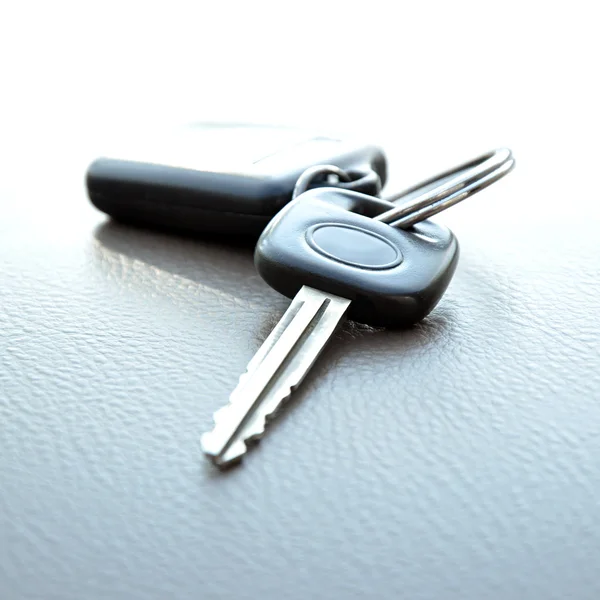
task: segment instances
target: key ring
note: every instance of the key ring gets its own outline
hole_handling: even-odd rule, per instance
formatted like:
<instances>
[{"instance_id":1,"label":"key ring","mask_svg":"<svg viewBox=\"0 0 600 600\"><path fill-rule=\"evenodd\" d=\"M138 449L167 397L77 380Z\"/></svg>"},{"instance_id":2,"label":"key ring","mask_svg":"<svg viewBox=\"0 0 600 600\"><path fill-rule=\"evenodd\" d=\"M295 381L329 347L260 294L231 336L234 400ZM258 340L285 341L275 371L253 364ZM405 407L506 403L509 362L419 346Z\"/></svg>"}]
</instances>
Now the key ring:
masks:
<instances>
[{"instance_id":1,"label":"key ring","mask_svg":"<svg viewBox=\"0 0 600 600\"><path fill-rule=\"evenodd\" d=\"M384 199L390 202L399 203L399 205L373 218L395 227L405 229L453 206L478 192L500 179L514 168L515 162L511 150L504 148L491 151L415 185L401 192ZM294 189L293 199L307 190L316 177L328 174L336 174L341 182L350 182L351 178L347 172L333 165L317 165L306 170L298 180Z\"/></svg>"},{"instance_id":2,"label":"key ring","mask_svg":"<svg viewBox=\"0 0 600 600\"><path fill-rule=\"evenodd\" d=\"M340 182L350 182L351 179L348 173L339 167L332 165L316 165L305 170L296 182L291 199L293 199L305 192L317 177L323 175L336 175Z\"/></svg>"},{"instance_id":3,"label":"key ring","mask_svg":"<svg viewBox=\"0 0 600 600\"><path fill-rule=\"evenodd\" d=\"M346 171L334 165L316 165L305 170L298 179L293 190L292 200L306 191L315 183L317 179L327 175L335 175L338 179L337 183L327 183L321 184L327 187L334 186L338 188L362 193L375 196L379 196L382 187L381 180L377 172L369 168Z\"/></svg>"},{"instance_id":4,"label":"key ring","mask_svg":"<svg viewBox=\"0 0 600 600\"><path fill-rule=\"evenodd\" d=\"M404 191L387 198L388 202L406 201L398 206L375 217L373 219L404 229L408 228L417 223L447 209L478 192L500 179L514 168L515 162L511 150L504 148L489 152L422 182Z\"/></svg>"}]
</instances>

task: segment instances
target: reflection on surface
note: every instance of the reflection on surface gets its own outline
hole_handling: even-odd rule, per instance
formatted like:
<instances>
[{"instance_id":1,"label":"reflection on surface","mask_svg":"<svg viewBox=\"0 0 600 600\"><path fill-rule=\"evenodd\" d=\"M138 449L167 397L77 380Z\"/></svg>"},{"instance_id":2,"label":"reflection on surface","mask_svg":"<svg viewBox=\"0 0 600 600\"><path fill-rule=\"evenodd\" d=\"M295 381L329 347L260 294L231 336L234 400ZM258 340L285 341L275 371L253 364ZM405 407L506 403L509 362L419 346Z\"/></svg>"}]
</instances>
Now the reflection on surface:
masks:
<instances>
[{"instance_id":1,"label":"reflection on surface","mask_svg":"<svg viewBox=\"0 0 600 600\"><path fill-rule=\"evenodd\" d=\"M256 311L257 321L261 323L259 333L262 340L267 336L287 307L289 301L266 285L256 272L253 263L254 240L228 239L217 236L190 237L156 232L126 225L110 220L98 227L95 232L96 244L94 250L95 256L104 273L119 280L120 284L129 287L143 288L152 295L161 294L173 297L182 286L194 285L192 296L203 292L217 296L218 306L224 310L228 307L242 306ZM386 330L346 320L337 336L352 342L352 353L364 350L387 353L394 347L399 351L428 345L446 330L452 319L452 306L445 302L443 307L438 307L422 322L407 330ZM208 300L205 293L200 299L204 303Z\"/></svg>"},{"instance_id":2,"label":"reflection on surface","mask_svg":"<svg viewBox=\"0 0 600 600\"><path fill-rule=\"evenodd\" d=\"M97 243L94 250L96 258L106 271L113 271L117 268L127 269L150 270L154 276L169 275L176 279L194 283L230 296L235 299L243 299L242 294L246 285L260 280L254 269L252 257L254 241L239 239L224 240L215 236L205 236L198 238L168 234L130 226L110 220L97 227L95 236ZM152 285L156 292L156 284ZM243 280L244 286L239 285Z\"/></svg>"}]
</instances>

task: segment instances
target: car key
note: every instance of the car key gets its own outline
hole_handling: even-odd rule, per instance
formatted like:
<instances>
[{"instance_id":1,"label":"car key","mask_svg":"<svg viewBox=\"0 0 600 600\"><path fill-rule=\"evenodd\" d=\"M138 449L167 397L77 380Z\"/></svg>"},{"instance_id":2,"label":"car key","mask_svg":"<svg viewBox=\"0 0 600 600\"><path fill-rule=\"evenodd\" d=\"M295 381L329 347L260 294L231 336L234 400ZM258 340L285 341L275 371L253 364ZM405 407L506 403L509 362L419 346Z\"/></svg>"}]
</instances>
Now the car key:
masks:
<instances>
[{"instance_id":1,"label":"car key","mask_svg":"<svg viewBox=\"0 0 600 600\"><path fill-rule=\"evenodd\" d=\"M450 230L423 220L464 200L501 178L513 169L515 162L509 149L501 149L486 153L396 195L387 201L332 189L305 193L280 213L261 236L256 249L255 260L258 271L273 288L294 299L290 307L251 361L226 406L215 414L215 428L201 439L204 451L219 466L226 466L240 459L246 451L246 442L261 437L268 419L300 383L347 312L351 318L376 325L409 325L425 317L435 306L451 279L458 259L458 244ZM302 194L315 173L332 171L332 166L323 165L308 170L297 183L294 194ZM394 228L410 229L404 235ZM402 204L392 205L390 200L399 200Z\"/></svg>"},{"instance_id":2,"label":"car key","mask_svg":"<svg viewBox=\"0 0 600 600\"><path fill-rule=\"evenodd\" d=\"M308 191L286 206L271 222L259 239L255 253L257 271L270 286L293 300L289 308L253 358L226 406L215 413L213 430L202 437L203 450L217 466L223 467L240 460L245 453L247 442L260 438L267 422L301 382L345 316L375 326L407 326L424 318L436 305L452 278L459 255L458 241L449 229L429 221L416 224L409 232L373 219L392 209L392 203L359 193L328 188Z\"/></svg>"},{"instance_id":3,"label":"car key","mask_svg":"<svg viewBox=\"0 0 600 600\"><path fill-rule=\"evenodd\" d=\"M252 236L256 239L270 220L291 198L297 180L306 169L316 164L327 163L338 167L351 175L351 181L338 183L339 187L377 195L388 176L385 156L379 147L359 141L316 134L297 128L253 125L206 123L145 139L94 161L88 168L86 179L89 198L98 209L123 222L186 232ZM327 177L312 182L322 186L327 182Z\"/></svg>"}]
</instances>

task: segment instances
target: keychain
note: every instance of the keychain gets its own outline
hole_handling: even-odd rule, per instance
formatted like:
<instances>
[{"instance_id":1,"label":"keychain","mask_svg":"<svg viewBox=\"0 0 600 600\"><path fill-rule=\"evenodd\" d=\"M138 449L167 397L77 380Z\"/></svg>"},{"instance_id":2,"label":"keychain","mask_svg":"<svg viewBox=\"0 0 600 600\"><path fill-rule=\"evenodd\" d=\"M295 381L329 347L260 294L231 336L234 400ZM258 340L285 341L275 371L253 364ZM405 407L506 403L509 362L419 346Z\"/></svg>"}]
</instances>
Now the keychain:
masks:
<instances>
[{"instance_id":1,"label":"keychain","mask_svg":"<svg viewBox=\"0 0 600 600\"><path fill-rule=\"evenodd\" d=\"M419 183L401 192L385 198L386 202L395 203L398 206L378 216L376 220L390 224L394 227L407 228L451 207L497 181L511 171L516 166L511 150L504 148L488 152L476 158ZM351 181L350 175L335 165L317 165L306 170L299 178L294 188L293 199L309 189L314 178L327 174L334 174L341 182Z\"/></svg>"},{"instance_id":2,"label":"keychain","mask_svg":"<svg viewBox=\"0 0 600 600\"><path fill-rule=\"evenodd\" d=\"M483 189L508 173L515 166L511 151L504 149L491 152L441 174L387 199L332 187L304 191L315 176L332 173L343 179L347 175L334 165L315 166L301 176L295 188L295 199L279 212L260 236L255 251L255 263L258 273L275 290L292 299L288 309L252 359L226 405L214 414L214 428L202 437L202 450L220 468L239 461L246 452L247 444L262 437L266 426L283 403L300 384L345 317L374 326L405 327L422 320L433 310L451 281L459 256L458 242L450 229L426 219Z\"/></svg>"}]
</instances>

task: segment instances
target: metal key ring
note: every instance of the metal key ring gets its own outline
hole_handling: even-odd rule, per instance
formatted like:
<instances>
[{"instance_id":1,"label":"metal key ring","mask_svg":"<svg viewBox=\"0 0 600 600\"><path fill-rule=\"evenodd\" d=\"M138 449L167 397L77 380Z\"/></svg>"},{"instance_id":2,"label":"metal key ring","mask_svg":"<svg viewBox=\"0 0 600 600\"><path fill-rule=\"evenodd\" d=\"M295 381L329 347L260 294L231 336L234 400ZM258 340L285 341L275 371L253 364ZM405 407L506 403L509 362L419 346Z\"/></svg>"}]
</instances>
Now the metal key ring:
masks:
<instances>
[{"instance_id":1,"label":"metal key ring","mask_svg":"<svg viewBox=\"0 0 600 600\"><path fill-rule=\"evenodd\" d=\"M350 175L342 169L333 165L316 165L305 170L298 179L293 190L292 199L294 199L301 194L308 190L309 187L317 176L333 174L337 176L340 182L345 182L347 183L351 181Z\"/></svg>"},{"instance_id":2,"label":"metal key ring","mask_svg":"<svg viewBox=\"0 0 600 600\"><path fill-rule=\"evenodd\" d=\"M372 196L379 197L382 185L381 179L378 173L370 167L365 166L344 170L334 165L316 165L305 170L298 179L293 191L292 198L293 199L310 189L315 184L322 187L335 187L339 189L358 192ZM337 175L338 181L334 183L328 182L323 178L328 175Z\"/></svg>"},{"instance_id":3,"label":"metal key ring","mask_svg":"<svg viewBox=\"0 0 600 600\"><path fill-rule=\"evenodd\" d=\"M410 199L396 207L381 214L373 219L401 228L405 229L446 209L458 203L495 182L508 173L515 166L515 161L510 150L505 148L489 152L429 179L386 199L391 202L397 202L409 197Z\"/></svg>"}]
</instances>

